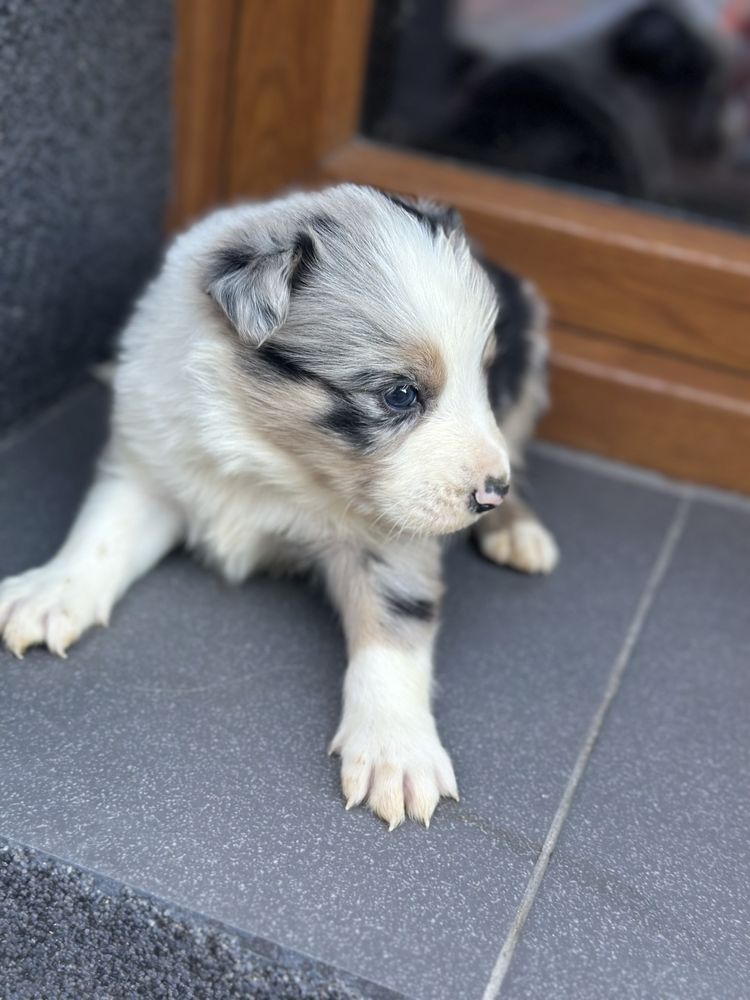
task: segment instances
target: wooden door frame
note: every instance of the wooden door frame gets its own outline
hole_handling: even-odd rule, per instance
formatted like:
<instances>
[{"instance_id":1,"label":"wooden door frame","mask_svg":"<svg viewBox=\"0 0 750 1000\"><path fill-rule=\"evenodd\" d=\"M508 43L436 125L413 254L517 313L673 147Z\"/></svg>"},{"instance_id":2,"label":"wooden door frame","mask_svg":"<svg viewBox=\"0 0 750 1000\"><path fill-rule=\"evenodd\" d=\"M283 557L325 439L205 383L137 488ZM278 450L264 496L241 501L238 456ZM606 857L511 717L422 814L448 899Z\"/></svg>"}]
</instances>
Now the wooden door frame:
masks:
<instances>
[{"instance_id":1,"label":"wooden door frame","mask_svg":"<svg viewBox=\"0 0 750 1000\"><path fill-rule=\"evenodd\" d=\"M264 197L292 186L351 180L408 193L428 194L454 204L462 212L468 230L489 257L532 278L552 305L552 406L539 431L547 439L654 468L682 478L750 493L750 239L732 232L519 181L450 160L398 150L364 140L357 132L371 21L372 0L177 0L177 40L175 64L175 148L170 226L182 226L216 204L248 197Z\"/></svg>"}]
</instances>

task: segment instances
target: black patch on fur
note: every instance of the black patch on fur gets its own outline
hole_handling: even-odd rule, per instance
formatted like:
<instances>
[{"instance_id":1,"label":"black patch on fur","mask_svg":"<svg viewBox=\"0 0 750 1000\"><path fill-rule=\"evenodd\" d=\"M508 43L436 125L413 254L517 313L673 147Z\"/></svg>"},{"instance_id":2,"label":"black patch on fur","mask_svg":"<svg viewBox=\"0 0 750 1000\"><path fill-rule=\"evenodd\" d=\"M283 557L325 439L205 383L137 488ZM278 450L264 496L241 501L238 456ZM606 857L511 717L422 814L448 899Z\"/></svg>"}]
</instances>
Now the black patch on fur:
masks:
<instances>
[{"instance_id":1,"label":"black patch on fur","mask_svg":"<svg viewBox=\"0 0 750 1000\"><path fill-rule=\"evenodd\" d=\"M345 389L319 373L306 367L285 351L280 345L267 341L258 348L251 357L259 358L268 368L281 377L298 382L314 383L323 389L337 401L333 412L343 411L355 407L350 394ZM339 419L336 424L340 424L344 421ZM328 418L324 418L327 424Z\"/></svg>"},{"instance_id":2,"label":"black patch on fur","mask_svg":"<svg viewBox=\"0 0 750 1000\"><path fill-rule=\"evenodd\" d=\"M371 420L361 411L352 398L345 394L321 420L319 425L325 430L338 435L359 450L367 450L372 444L372 437L373 425Z\"/></svg>"},{"instance_id":3,"label":"black patch on fur","mask_svg":"<svg viewBox=\"0 0 750 1000\"><path fill-rule=\"evenodd\" d=\"M392 591L386 591L383 596L389 611L397 616L415 619L424 622L429 622L435 620L437 613L437 609L434 602L426 599L408 596Z\"/></svg>"},{"instance_id":4,"label":"black patch on fur","mask_svg":"<svg viewBox=\"0 0 750 1000\"><path fill-rule=\"evenodd\" d=\"M322 238L335 239L342 233L342 226L331 217L323 214L313 216L311 220L311 227L316 234Z\"/></svg>"},{"instance_id":5,"label":"black patch on fur","mask_svg":"<svg viewBox=\"0 0 750 1000\"><path fill-rule=\"evenodd\" d=\"M302 286L309 285L313 271L318 262L318 256L313 239L308 232L300 232L295 243L294 268L291 280L291 287L293 292L299 291Z\"/></svg>"},{"instance_id":6,"label":"black patch on fur","mask_svg":"<svg viewBox=\"0 0 750 1000\"><path fill-rule=\"evenodd\" d=\"M305 368L287 354L277 345L271 342L266 342L257 349L256 356L260 359L277 374L293 381L318 381L318 375Z\"/></svg>"},{"instance_id":7,"label":"black patch on fur","mask_svg":"<svg viewBox=\"0 0 750 1000\"><path fill-rule=\"evenodd\" d=\"M391 427L411 417L409 413L370 413L357 401L357 392L366 391L371 405L371 386L361 384L364 378L355 377L351 386L344 387L312 369L306 367L280 345L270 340L245 355L247 368L254 375L258 376L258 361L263 364L269 376L282 378L293 382L317 385L329 395L331 404L328 412L318 419L317 424L322 430L339 436L356 449L366 451L376 442L378 429Z\"/></svg>"},{"instance_id":8,"label":"black patch on fur","mask_svg":"<svg viewBox=\"0 0 750 1000\"><path fill-rule=\"evenodd\" d=\"M494 407L506 407L516 402L520 394L524 377L529 368L531 349L531 336L535 319L533 302L524 292L521 279L509 272L484 261L483 266L496 289L500 303L500 309L495 328L497 344L497 355L489 370L489 385L490 399Z\"/></svg>"},{"instance_id":9,"label":"black patch on fur","mask_svg":"<svg viewBox=\"0 0 750 1000\"><path fill-rule=\"evenodd\" d=\"M319 422L320 427L345 439L349 444L362 451L370 450L377 444L379 437L415 419L413 411L383 411L373 412L372 394L368 393L371 410L367 410L358 403L356 390L350 392L328 383L330 390L337 393L339 398L333 407Z\"/></svg>"},{"instance_id":10,"label":"black patch on fur","mask_svg":"<svg viewBox=\"0 0 750 1000\"><path fill-rule=\"evenodd\" d=\"M247 268L251 263L256 255L250 247L228 246L219 249L213 256L211 273L209 275L209 285L226 275L234 274Z\"/></svg>"},{"instance_id":11,"label":"black patch on fur","mask_svg":"<svg viewBox=\"0 0 750 1000\"><path fill-rule=\"evenodd\" d=\"M460 228L462 224L459 213L452 207L424 201L416 202L388 192L381 192L389 201L416 219L430 231L433 236L442 231L448 233Z\"/></svg>"},{"instance_id":12,"label":"black patch on fur","mask_svg":"<svg viewBox=\"0 0 750 1000\"><path fill-rule=\"evenodd\" d=\"M390 202L409 214L429 229L434 236L438 231L438 227L436 222L418 208L416 204L410 202L396 195L386 193L385 196Z\"/></svg>"}]
</instances>

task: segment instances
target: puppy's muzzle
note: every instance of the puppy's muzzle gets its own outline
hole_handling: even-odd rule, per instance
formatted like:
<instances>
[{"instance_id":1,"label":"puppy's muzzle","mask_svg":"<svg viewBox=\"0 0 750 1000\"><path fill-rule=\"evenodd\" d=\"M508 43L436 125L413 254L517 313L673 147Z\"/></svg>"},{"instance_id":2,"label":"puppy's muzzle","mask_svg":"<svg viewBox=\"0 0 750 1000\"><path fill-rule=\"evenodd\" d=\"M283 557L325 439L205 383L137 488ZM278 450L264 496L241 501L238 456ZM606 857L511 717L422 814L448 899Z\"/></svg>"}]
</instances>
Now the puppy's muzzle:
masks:
<instances>
[{"instance_id":1,"label":"puppy's muzzle","mask_svg":"<svg viewBox=\"0 0 750 1000\"><path fill-rule=\"evenodd\" d=\"M487 477L483 488L473 491L470 496L469 507L475 513L480 514L491 510L499 506L510 489L509 481L503 481L494 477Z\"/></svg>"}]
</instances>

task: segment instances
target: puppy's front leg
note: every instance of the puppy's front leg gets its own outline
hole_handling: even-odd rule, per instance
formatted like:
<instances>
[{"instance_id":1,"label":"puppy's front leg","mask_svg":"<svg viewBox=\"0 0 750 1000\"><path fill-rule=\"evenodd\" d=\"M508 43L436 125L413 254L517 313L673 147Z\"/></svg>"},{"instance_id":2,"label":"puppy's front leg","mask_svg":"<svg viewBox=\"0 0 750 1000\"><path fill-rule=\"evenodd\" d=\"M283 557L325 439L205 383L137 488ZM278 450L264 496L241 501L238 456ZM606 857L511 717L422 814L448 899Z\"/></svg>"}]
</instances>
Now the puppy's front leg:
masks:
<instances>
[{"instance_id":1,"label":"puppy's front leg","mask_svg":"<svg viewBox=\"0 0 750 1000\"><path fill-rule=\"evenodd\" d=\"M439 547L433 540L422 540L375 553L343 548L330 556L326 568L329 588L342 616L350 659L344 683L342 719L329 751L341 755L341 781L347 809L365 801L393 830L407 815L427 825L441 796L459 798L451 760L440 742L430 705L433 647L441 589Z\"/></svg>"}]
</instances>

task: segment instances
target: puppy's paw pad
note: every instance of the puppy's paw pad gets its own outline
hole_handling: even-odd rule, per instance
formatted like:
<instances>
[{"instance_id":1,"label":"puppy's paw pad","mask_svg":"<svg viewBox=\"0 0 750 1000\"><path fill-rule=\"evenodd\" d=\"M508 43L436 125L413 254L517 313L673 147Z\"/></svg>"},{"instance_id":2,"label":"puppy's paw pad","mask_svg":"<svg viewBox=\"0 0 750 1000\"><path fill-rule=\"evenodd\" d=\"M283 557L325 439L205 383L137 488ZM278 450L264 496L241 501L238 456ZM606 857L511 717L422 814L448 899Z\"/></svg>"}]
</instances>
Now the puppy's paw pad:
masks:
<instances>
[{"instance_id":1,"label":"puppy's paw pad","mask_svg":"<svg viewBox=\"0 0 750 1000\"><path fill-rule=\"evenodd\" d=\"M431 718L422 724L396 723L391 719L378 723L364 717L359 720L345 719L332 744L332 751L341 755L341 785L347 809L364 803L393 830L408 816L428 827L441 796L459 798L452 762L441 744Z\"/></svg>"},{"instance_id":2,"label":"puppy's paw pad","mask_svg":"<svg viewBox=\"0 0 750 1000\"><path fill-rule=\"evenodd\" d=\"M42 567L4 581L0 585L0 632L7 648L18 658L22 658L26 650L33 645L46 644L51 652L64 657L67 649L88 627L100 620L97 596L88 586L81 584L58 568Z\"/></svg>"},{"instance_id":3,"label":"puppy's paw pad","mask_svg":"<svg viewBox=\"0 0 750 1000\"><path fill-rule=\"evenodd\" d=\"M534 574L549 574L559 562L559 550L551 533L538 521L529 519L515 521L507 526L483 535L479 540L479 547L485 557L500 565L506 565L525 573Z\"/></svg>"}]
</instances>

